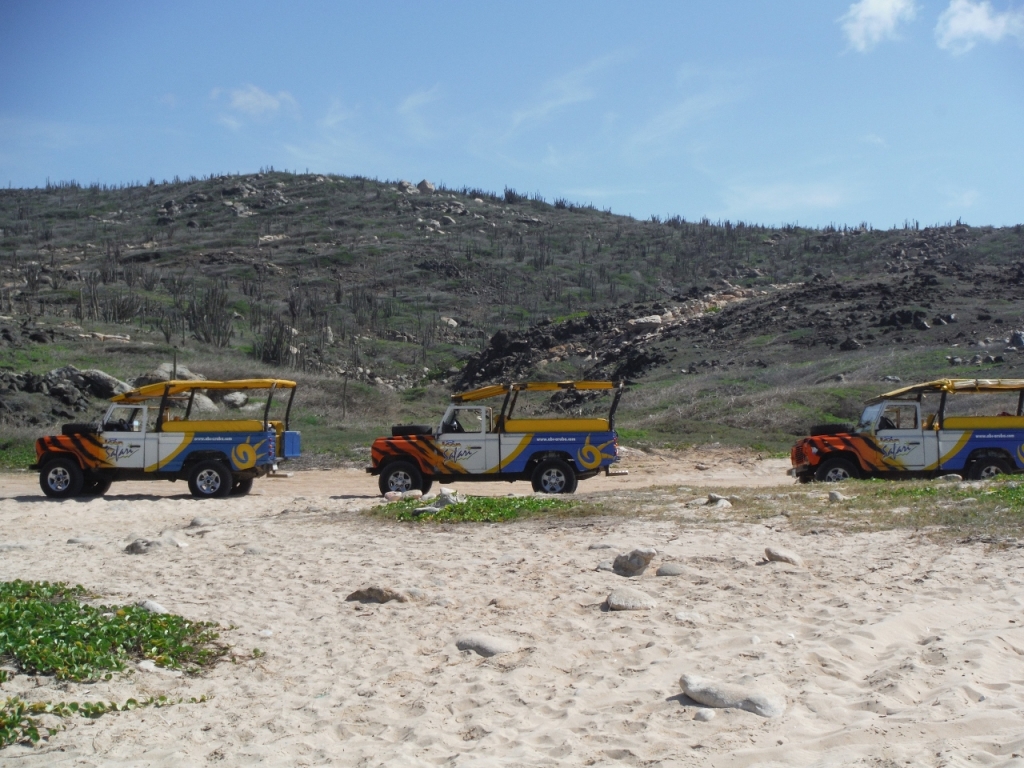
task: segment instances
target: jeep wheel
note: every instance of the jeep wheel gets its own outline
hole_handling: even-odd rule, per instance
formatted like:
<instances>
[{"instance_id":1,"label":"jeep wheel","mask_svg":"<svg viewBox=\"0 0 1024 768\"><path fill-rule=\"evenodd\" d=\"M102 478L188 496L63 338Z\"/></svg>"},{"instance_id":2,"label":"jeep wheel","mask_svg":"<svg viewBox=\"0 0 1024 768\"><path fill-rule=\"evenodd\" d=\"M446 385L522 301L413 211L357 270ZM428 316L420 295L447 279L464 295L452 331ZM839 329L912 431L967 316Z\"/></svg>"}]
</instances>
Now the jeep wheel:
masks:
<instances>
[{"instance_id":1,"label":"jeep wheel","mask_svg":"<svg viewBox=\"0 0 1024 768\"><path fill-rule=\"evenodd\" d=\"M981 458L973 462L969 471L968 476L970 480L987 480L992 479L1000 474L1009 474L1009 469L1005 460L997 458Z\"/></svg>"},{"instance_id":2,"label":"jeep wheel","mask_svg":"<svg viewBox=\"0 0 1024 768\"><path fill-rule=\"evenodd\" d=\"M820 482L840 482L852 479L856 479L859 475L854 465L845 459L837 458L833 458L822 463L816 470L814 475L816 480Z\"/></svg>"},{"instance_id":3,"label":"jeep wheel","mask_svg":"<svg viewBox=\"0 0 1024 768\"><path fill-rule=\"evenodd\" d=\"M253 486L254 480L253 478L236 479L230 493L231 496L243 496L249 494Z\"/></svg>"},{"instance_id":4,"label":"jeep wheel","mask_svg":"<svg viewBox=\"0 0 1024 768\"><path fill-rule=\"evenodd\" d=\"M40 485L43 493L52 498L66 498L77 496L82 490L84 479L82 471L78 465L73 459L65 458L57 458L48 462L40 471Z\"/></svg>"},{"instance_id":5,"label":"jeep wheel","mask_svg":"<svg viewBox=\"0 0 1024 768\"><path fill-rule=\"evenodd\" d=\"M212 460L201 462L194 467L190 474L188 484L192 495L199 498L217 498L227 496L233 486L233 478L230 471L222 462Z\"/></svg>"},{"instance_id":6,"label":"jeep wheel","mask_svg":"<svg viewBox=\"0 0 1024 768\"><path fill-rule=\"evenodd\" d=\"M387 465L380 475L378 486L382 495L389 492L403 492L411 490L424 490L424 481L420 470L409 462L399 461Z\"/></svg>"},{"instance_id":7,"label":"jeep wheel","mask_svg":"<svg viewBox=\"0 0 1024 768\"><path fill-rule=\"evenodd\" d=\"M578 484L578 479L572 467L564 461L557 459L550 459L540 463L533 472L532 479L532 486L534 491L539 493L560 494L570 494L575 492Z\"/></svg>"},{"instance_id":8,"label":"jeep wheel","mask_svg":"<svg viewBox=\"0 0 1024 768\"><path fill-rule=\"evenodd\" d=\"M112 484L112 480L108 478L89 477L84 482L82 491L82 495L95 496L103 496L108 492Z\"/></svg>"}]
</instances>

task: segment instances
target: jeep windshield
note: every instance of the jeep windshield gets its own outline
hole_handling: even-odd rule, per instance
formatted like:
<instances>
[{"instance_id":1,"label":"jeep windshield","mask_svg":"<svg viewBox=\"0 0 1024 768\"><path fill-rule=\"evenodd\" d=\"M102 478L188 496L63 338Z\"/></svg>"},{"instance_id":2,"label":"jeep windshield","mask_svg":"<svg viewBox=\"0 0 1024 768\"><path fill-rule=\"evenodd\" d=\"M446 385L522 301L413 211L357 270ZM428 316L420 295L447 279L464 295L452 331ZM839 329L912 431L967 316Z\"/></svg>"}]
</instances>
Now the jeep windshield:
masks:
<instances>
[{"instance_id":1,"label":"jeep windshield","mask_svg":"<svg viewBox=\"0 0 1024 768\"><path fill-rule=\"evenodd\" d=\"M854 431L858 433L870 432L883 408L885 403L878 403L869 405L865 408Z\"/></svg>"}]
</instances>

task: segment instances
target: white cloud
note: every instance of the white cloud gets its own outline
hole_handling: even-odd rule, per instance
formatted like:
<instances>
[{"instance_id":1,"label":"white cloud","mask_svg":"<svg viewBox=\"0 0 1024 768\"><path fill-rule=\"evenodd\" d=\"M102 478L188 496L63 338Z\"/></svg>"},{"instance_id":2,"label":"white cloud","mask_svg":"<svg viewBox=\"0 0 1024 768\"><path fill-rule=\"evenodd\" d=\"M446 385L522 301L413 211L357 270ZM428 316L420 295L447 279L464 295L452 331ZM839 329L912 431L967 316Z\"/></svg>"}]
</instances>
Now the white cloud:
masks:
<instances>
[{"instance_id":1,"label":"white cloud","mask_svg":"<svg viewBox=\"0 0 1024 768\"><path fill-rule=\"evenodd\" d=\"M268 116L280 111L282 107L292 109L298 108L294 98L286 91L281 91L276 94L271 94L251 84L228 92L228 104L230 108L238 112L254 117ZM210 95L214 99L218 99L222 93L221 89L215 88Z\"/></svg>"},{"instance_id":2,"label":"white cloud","mask_svg":"<svg viewBox=\"0 0 1024 768\"><path fill-rule=\"evenodd\" d=\"M861 137L861 141L865 143L884 148L888 146L888 145L884 138L874 133L869 133Z\"/></svg>"},{"instance_id":3,"label":"white cloud","mask_svg":"<svg viewBox=\"0 0 1024 768\"><path fill-rule=\"evenodd\" d=\"M865 52L885 39L895 39L897 35L897 28L901 23L910 21L915 17L916 9L912 0L860 0L851 5L847 13L839 19L851 47L861 52Z\"/></svg>"},{"instance_id":4,"label":"white cloud","mask_svg":"<svg viewBox=\"0 0 1024 768\"><path fill-rule=\"evenodd\" d=\"M1015 37L1024 42L1024 10L1010 10L1000 13L996 12L988 0L953 0L941 15L935 28L936 39L939 47L957 54L965 53L974 47L978 41L998 42L1007 37Z\"/></svg>"},{"instance_id":5,"label":"white cloud","mask_svg":"<svg viewBox=\"0 0 1024 768\"><path fill-rule=\"evenodd\" d=\"M671 145L672 140L685 128L697 121L706 118L723 106L736 100L739 95L728 91L712 91L689 97L655 115L636 130L627 142L629 149L637 150L653 146L663 148Z\"/></svg>"}]
</instances>

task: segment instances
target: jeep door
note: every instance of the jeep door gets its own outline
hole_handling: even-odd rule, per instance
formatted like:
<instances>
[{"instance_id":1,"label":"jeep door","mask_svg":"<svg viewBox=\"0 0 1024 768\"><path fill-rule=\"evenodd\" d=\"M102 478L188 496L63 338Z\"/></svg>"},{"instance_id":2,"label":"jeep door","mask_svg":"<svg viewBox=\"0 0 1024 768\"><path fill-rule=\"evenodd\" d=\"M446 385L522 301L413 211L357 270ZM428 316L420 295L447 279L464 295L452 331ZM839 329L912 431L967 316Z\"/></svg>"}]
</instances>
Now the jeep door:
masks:
<instances>
[{"instance_id":1,"label":"jeep door","mask_svg":"<svg viewBox=\"0 0 1024 768\"><path fill-rule=\"evenodd\" d=\"M880 453L880 462L893 471L921 471L930 463L934 463L937 452L936 439L931 431L925 433L921 426L919 404L912 402L887 402L878 418L875 436Z\"/></svg>"},{"instance_id":2,"label":"jeep door","mask_svg":"<svg viewBox=\"0 0 1024 768\"><path fill-rule=\"evenodd\" d=\"M441 432L436 442L445 459L447 465L457 465L470 474L481 474L497 464L498 435L491 432L491 409L479 407L459 407L450 409L441 427Z\"/></svg>"},{"instance_id":3,"label":"jeep door","mask_svg":"<svg viewBox=\"0 0 1024 768\"><path fill-rule=\"evenodd\" d=\"M145 467L147 443L147 414L148 410L147 406L131 405L127 406L112 406L108 411L102 425L102 436L109 466L126 469L141 469Z\"/></svg>"}]
</instances>

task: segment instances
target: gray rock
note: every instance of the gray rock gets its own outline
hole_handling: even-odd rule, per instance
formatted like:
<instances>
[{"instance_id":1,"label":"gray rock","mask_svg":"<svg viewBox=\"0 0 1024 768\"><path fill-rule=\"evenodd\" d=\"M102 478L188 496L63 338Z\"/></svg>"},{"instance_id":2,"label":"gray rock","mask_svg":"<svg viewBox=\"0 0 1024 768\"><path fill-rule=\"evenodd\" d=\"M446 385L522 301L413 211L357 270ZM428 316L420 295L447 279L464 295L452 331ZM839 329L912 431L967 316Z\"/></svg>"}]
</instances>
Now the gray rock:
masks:
<instances>
[{"instance_id":1,"label":"gray rock","mask_svg":"<svg viewBox=\"0 0 1024 768\"><path fill-rule=\"evenodd\" d=\"M230 392L222 398L222 402L228 407L237 409L243 407L248 401L248 395L244 392L239 391L235 392Z\"/></svg>"},{"instance_id":2,"label":"gray rock","mask_svg":"<svg viewBox=\"0 0 1024 768\"><path fill-rule=\"evenodd\" d=\"M150 540L139 538L129 544L124 551L130 554L145 554L156 548L162 547L163 543L158 540Z\"/></svg>"},{"instance_id":3,"label":"gray rock","mask_svg":"<svg viewBox=\"0 0 1024 768\"><path fill-rule=\"evenodd\" d=\"M484 657L488 657L515 652L519 648L516 644L509 640L483 635L473 635L459 636L455 642L457 649L464 651L473 651Z\"/></svg>"},{"instance_id":4,"label":"gray rock","mask_svg":"<svg viewBox=\"0 0 1024 768\"><path fill-rule=\"evenodd\" d=\"M137 603L138 606L150 613L157 614L167 614L170 612L157 602L150 600L144 600Z\"/></svg>"},{"instance_id":5,"label":"gray rock","mask_svg":"<svg viewBox=\"0 0 1024 768\"><path fill-rule=\"evenodd\" d=\"M94 396L106 399L131 390L130 385L98 369L90 369L79 372L84 381L84 385Z\"/></svg>"},{"instance_id":6,"label":"gray rock","mask_svg":"<svg viewBox=\"0 0 1024 768\"><path fill-rule=\"evenodd\" d=\"M935 478L936 481L943 482L963 482L963 477L958 474L946 474Z\"/></svg>"},{"instance_id":7,"label":"gray rock","mask_svg":"<svg viewBox=\"0 0 1024 768\"><path fill-rule=\"evenodd\" d=\"M98 542L100 540L90 537L73 537L68 539L66 543L70 545L77 545L90 544Z\"/></svg>"},{"instance_id":8,"label":"gray rock","mask_svg":"<svg viewBox=\"0 0 1024 768\"><path fill-rule=\"evenodd\" d=\"M189 527L195 528L200 527L207 527L215 525L217 521L213 518L199 517L197 516L191 520Z\"/></svg>"},{"instance_id":9,"label":"gray rock","mask_svg":"<svg viewBox=\"0 0 1024 768\"><path fill-rule=\"evenodd\" d=\"M617 611L624 610L648 610L656 607L656 601L650 596L645 593L629 588L619 588L612 591L607 598L606 602L609 609Z\"/></svg>"},{"instance_id":10,"label":"gray rock","mask_svg":"<svg viewBox=\"0 0 1024 768\"><path fill-rule=\"evenodd\" d=\"M708 506L715 509L722 509L731 508L733 505L728 499L724 498L719 498L714 502L708 502Z\"/></svg>"},{"instance_id":11,"label":"gray rock","mask_svg":"<svg viewBox=\"0 0 1024 768\"><path fill-rule=\"evenodd\" d=\"M614 572L613 562L609 560L600 562L596 567L596 570L601 571L605 571Z\"/></svg>"},{"instance_id":12,"label":"gray rock","mask_svg":"<svg viewBox=\"0 0 1024 768\"><path fill-rule=\"evenodd\" d=\"M193 412L204 413L213 413L220 410L219 406L211 399L207 396L199 392L195 392L193 399Z\"/></svg>"},{"instance_id":13,"label":"gray rock","mask_svg":"<svg viewBox=\"0 0 1024 768\"><path fill-rule=\"evenodd\" d=\"M658 568L656 575L660 577L667 577L683 575L685 571L683 567L676 563L670 563L665 563Z\"/></svg>"},{"instance_id":14,"label":"gray rock","mask_svg":"<svg viewBox=\"0 0 1024 768\"><path fill-rule=\"evenodd\" d=\"M415 186L421 194L433 194L435 191L435 185L427 180L423 179Z\"/></svg>"},{"instance_id":15,"label":"gray rock","mask_svg":"<svg viewBox=\"0 0 1024 768\"><path fill-rule=\"evenodd\" d=\"M783 562L788 563L799 567L803 566L802 558L798 555L790 551L775 547L770 546L765 548L765 555L768 561Z\"/></svg>"},{"instance_id":16,"label":"gray rock","mask_svg":"<svg viewBox=\"0 0 1024 768\"><path fill-rule=\"evenodd\" d=\"M839 503L848 500L848 497L838 491L833 490L828 492L828 497L829 503Z\"/></svg>"},{"instance_id":17,"label":"gray rock","mask_svg":"<svg viewBox=\"0 0 1024 768\"><path fill-rule=\"evenodd\" d=\"M597 543L589 545L588 549L591 550L612 549L612 545L605 543Z\"/></svg>"},{"instance_id":18,"label":"gray rock","mask_svg":"<svg viewBox=\"0 0 1024 768\"><path fill-rule=\"evenodd\" d=\"M629 555L621 554L616 557L613 564L614 572L621 576L632 577L642 575L652 560L657 554L656 550L650 547L634 549Z\"/></svg>"},{"instance_id":19,"label":"gray rock","mask_svg":"<svg viewBox=\"0 0 1024 768\"><path fill-rule=\"evenodd\" d=\"M388 587L384 587L373 585L358 589L346 597L346 601L357 601L363 603L385 603L391 601L406 602L410 599L406 594Z\"/></svg>"},{"instance_id":20,"label":"gray rock","mask_svg":"<svg viewBox=\"0 0 1024 768\"><path fill-rule=\"evenodd\" d=\"M28 549L27 545L19 543L0 543L0 551L4 551L21 550Z\"/></svg>"},{"instance_id":21,"label":"gray rock","mask_svg":"<svg viewBox=\"0 0 1024 768\"><path fill-rule=\"evenodd\" d=\"M785 710L785 700L778 695L753 691L741 686L723 683L691 675L683 675L680 680L683 692L693 700L708 707L725 708L738 708L768 718L780 716Z\"/></svg>"},{"instance_id":22,"label":"gray rock","mask_svg":"<svg viewBox=\"0 0 1024 768\"><path fill-rule=\"evenodd\" d=\"M243 548L243 554L248 555L259 555L264 553L265 551L263 548L257 545L248 545Z\"/></svg>"},{"instance_id":23,"label":"gray rock","mask_svg":"<svg viewBox=\"0 0 1024 768\"><path fill-rule=\"evenodd\" d=\"M163 363L155 369L136 378L133 382L135 387L141 387L149 384L166 382L175 376L177 380L185 380L189 381L200 380L205 380L204 376L192 372L186 367L179 364L175 370L172 362Z\"/></svg>"},{"instance_id":24,"label":"gray rock","mask_svg":"<svg viewBox=\"0 0 1024 768\"><path fill-rule=\"evenodd\" d=\"M697 721L706 722L712 720L717 714L714 709L706 708L697 711L694 716L693 719Z\"/></svg>"}]
</instances>

